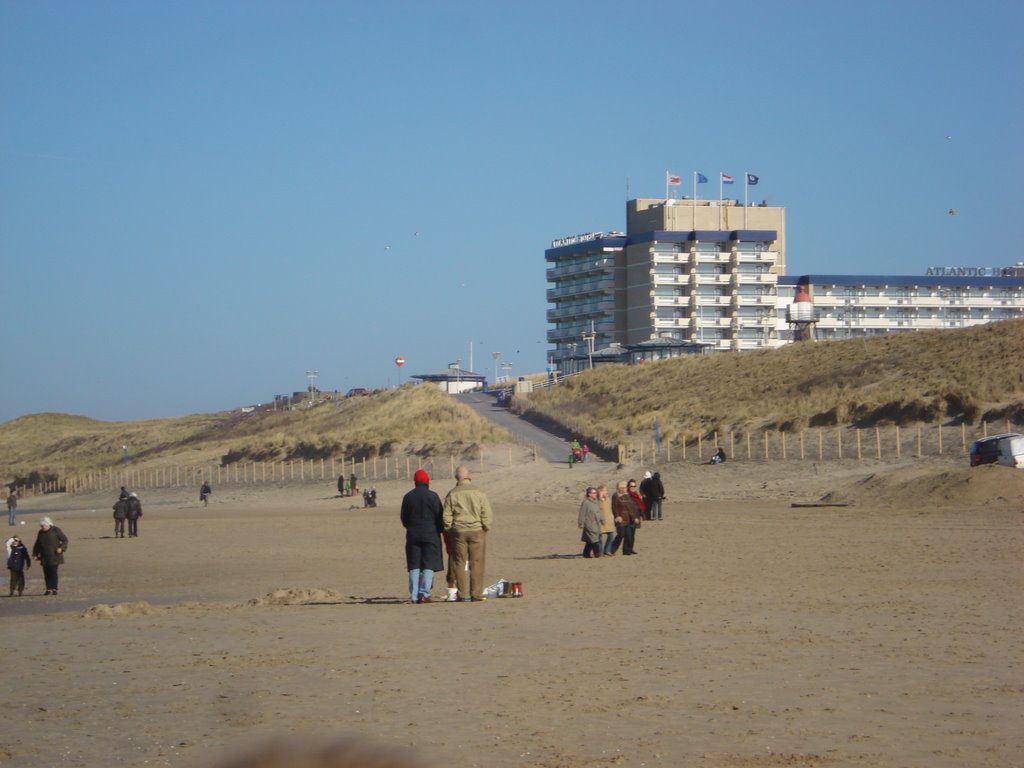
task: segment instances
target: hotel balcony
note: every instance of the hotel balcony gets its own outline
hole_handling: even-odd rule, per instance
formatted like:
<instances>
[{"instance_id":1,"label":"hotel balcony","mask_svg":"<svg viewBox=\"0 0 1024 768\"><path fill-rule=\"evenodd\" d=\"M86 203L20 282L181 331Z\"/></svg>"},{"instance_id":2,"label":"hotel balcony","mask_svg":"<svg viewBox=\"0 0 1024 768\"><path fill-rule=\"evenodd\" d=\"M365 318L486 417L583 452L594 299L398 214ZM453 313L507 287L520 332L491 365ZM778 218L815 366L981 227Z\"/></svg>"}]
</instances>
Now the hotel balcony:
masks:
<instances>
[{"instance_id":1,"label":"hotel balcony","mask_svg":"<svg viewBox=\"0 0 1024 768\"><path fill-rule=\"evenodd\" d=\"M735 264L750 264L754 263L769 264L773 264L778 261L779 253L776 251L762 251L758 252L752 251L733 251L731 254L731 261Z\"/></svg>"}]
</instances>

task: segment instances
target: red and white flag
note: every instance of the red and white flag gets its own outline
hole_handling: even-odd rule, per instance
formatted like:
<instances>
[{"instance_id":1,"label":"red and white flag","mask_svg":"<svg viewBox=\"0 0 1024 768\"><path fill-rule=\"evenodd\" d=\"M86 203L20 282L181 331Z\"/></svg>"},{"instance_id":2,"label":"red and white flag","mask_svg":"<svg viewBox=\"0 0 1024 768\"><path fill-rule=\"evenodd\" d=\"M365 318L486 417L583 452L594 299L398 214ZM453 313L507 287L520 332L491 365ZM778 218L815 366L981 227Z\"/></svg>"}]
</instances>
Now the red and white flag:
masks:
<instances>
[{"instance_id":1,"label":"red and white flag","mask_svg":"<svg viewBox=\"0 0 1024 768\"><path fill-rule=\"evenodd\" d=\"M681 176L668 174L667 177L667 184L674 186L677 186L681 184Z\"/></svg>"}]
</instances>

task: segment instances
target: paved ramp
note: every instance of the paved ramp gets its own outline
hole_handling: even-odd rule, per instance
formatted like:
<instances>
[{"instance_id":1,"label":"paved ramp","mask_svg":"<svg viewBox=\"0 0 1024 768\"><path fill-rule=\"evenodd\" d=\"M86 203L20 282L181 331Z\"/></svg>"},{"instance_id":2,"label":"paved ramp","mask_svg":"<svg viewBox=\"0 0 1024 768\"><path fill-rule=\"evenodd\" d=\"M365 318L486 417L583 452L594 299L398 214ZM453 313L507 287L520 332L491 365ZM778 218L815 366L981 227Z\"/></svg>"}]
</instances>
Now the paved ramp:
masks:
<instances>
[{"instance_id":1,"label":"paved ramp","mask_svg":"<svg viewBox=\"0 0 1024 768\"><path fill-rule=\"evenodd\" d=\"M540 458L546 461L557 463L566 463L569 453L568 442L562 437L553 434L529 422L522 419L505 408L497 406L495 397L479 392L470 392L453 396L459 401L472 408L481 415L511 432L524 444L536 446ZM587 461L602 461L592 453Z\"/></svg>"}]
</instances>

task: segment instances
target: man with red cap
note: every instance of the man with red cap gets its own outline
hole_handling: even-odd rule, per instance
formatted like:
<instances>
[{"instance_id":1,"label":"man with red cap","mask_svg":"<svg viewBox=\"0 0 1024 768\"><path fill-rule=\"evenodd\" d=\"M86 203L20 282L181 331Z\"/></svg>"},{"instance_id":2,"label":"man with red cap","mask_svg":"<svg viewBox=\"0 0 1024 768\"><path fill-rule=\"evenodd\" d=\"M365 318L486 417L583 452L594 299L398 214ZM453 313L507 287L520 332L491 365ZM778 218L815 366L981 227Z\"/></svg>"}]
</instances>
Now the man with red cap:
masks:
<instances>
[{"instance_id":1,"label":"man with red cap","mask_svg":"<svg viewBox=\"0 0 1024 768\"><path fill-rule=\"evenodd\" d=\"M443 528L443 507L439 496L429 489L430 478L425 470L419 468L414 475L415 488L404 495L401 506L401 521L406 531L405 549L409 579L410 603L432 603L431 592L435 572L443 569L440 535Z\"/></svg>"}]
</instances>

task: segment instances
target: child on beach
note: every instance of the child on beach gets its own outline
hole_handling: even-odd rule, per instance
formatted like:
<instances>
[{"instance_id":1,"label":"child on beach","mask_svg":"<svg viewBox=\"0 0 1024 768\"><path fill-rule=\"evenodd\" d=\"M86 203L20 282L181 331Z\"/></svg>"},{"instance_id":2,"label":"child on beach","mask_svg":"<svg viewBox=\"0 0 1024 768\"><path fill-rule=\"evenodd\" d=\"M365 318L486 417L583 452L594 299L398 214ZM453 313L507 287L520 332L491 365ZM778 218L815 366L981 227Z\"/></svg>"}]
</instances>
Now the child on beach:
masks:
<instances>
[{"instance_id":1,"label":"child on beach","mask_svg":"<svg viewBox=\"0 0 1024 768\"><path fill-rule=\"evenodd\" d=\"M7 567L10 572L10 591L9 596L14 596L15 592L21 597L25 586L25 570L31 566L31 560L29 552L19 537L15 536L8 541L8 552Z\"/></svg>"}]
</instances>

